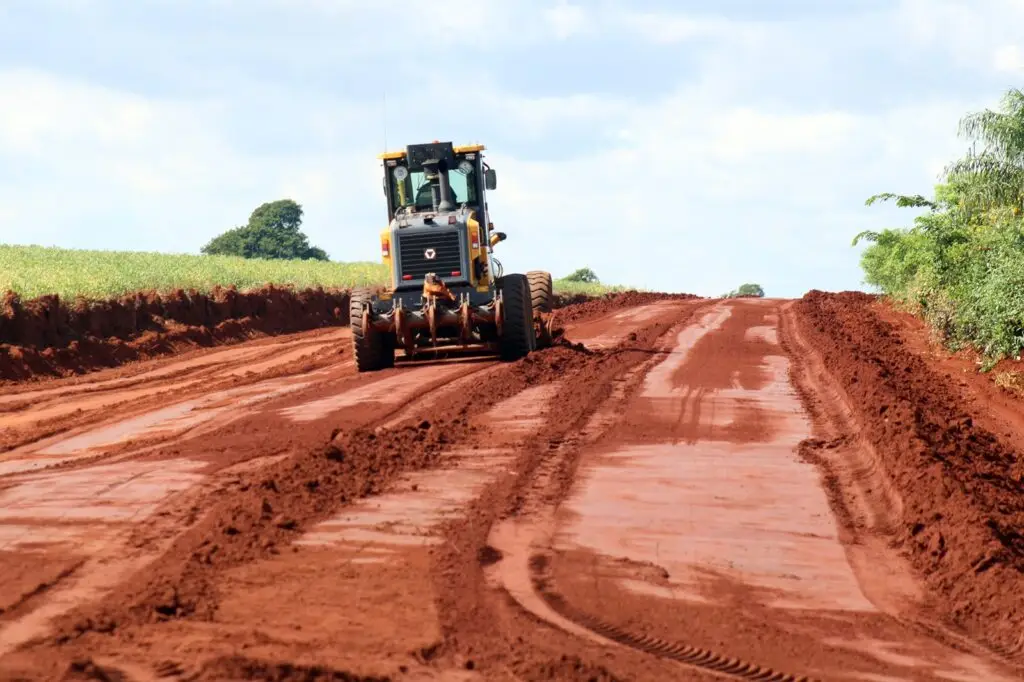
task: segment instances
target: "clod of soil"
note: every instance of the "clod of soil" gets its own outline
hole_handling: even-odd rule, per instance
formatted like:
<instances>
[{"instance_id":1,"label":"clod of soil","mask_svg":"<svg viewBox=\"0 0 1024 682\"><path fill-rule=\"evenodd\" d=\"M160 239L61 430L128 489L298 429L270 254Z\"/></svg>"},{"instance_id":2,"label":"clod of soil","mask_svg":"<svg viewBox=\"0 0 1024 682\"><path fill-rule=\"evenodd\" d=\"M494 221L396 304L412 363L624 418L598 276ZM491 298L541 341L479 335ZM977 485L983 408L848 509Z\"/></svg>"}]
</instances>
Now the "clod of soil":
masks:
<instances>
[{"instance_id":1,"label":"clod of soil","mask_svg":"<svg viewBox=\"0 0 1024 682\"><path fill-rule=\"evenodd\" d=\"M306 666L284 662L265 662L242 657L233 657L216 661L204 667L198 678L202 680L255 680L267 682L389 682L390 678L362 676L318 666Z\"/></svg>"}]
</instances>

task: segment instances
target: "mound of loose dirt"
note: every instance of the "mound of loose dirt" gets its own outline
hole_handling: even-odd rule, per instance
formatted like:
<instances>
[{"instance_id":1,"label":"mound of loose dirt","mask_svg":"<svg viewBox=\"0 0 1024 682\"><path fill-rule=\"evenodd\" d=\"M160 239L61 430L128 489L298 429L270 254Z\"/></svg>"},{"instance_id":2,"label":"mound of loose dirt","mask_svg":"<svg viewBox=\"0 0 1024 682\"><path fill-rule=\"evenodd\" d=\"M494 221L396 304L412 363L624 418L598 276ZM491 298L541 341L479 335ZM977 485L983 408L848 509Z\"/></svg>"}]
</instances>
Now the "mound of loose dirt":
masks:
<instances>
[{"instance_id":1,"label":"mound of loose dirt","mask_svg":"<svg viewBox=\"0 0 1024 682\"><path fill-rule=\"evenodd\" d=\"M691 300L701 298L692 294L672 294L629 291L609 294L598 297L575 296L565 299L556 306L556 322L559 326L572 323L583 319L596 317L623 309L636 307L667 300Z\"/></svg>"},{"instance_id":2,"label":"mound of loose dirt","mask_svg":"<svg viewBox=\"0 0 1024 682\"><path fill-rule=\"evenodd\" d=\"M240 292L233 288L216 288L210 295L179 290L170 294L142 293L100 303L91 303L81 300L70 303L55 296L47 296L24 302L9 291L0 302L0 380L21 381L35 377L65 376L176 352L195 347L216 345L261 334L289 333L348 322L348 291L298 290L269 286L256 291Z\"/></svg>"},{"instance_id":3,"label":"mound of loose dirt","mask_svg":"<svg viewBox=\"0 0 1024 682\"><path fill-rule=\"evenodd\" d=\"M944 611L958 624L1006 651L1021 646L1024 624L1024 457L993 434L975 423L956 387L922 358L906 348L896 330L871 308L875 297L855 292L832 294L812 291L796 304L804 334L820 352L829 371L843 385L864 427L864 436L872 443L904 501L904 524L899 541Z\"/></svg>"}]
</instances>

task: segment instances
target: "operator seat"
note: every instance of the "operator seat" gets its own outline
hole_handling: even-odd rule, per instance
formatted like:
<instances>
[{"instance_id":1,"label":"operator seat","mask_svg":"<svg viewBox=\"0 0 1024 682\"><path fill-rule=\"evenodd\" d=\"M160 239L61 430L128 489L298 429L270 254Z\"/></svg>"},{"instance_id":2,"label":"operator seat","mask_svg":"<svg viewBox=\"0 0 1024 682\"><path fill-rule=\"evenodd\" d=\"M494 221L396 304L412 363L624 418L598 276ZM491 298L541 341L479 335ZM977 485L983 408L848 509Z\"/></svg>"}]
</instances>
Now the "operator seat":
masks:
<instances>
[{"instance_id":1,"label":"operator seat","mask_svg":"<svg viewBox=\"0 0 1024 682\"><path fill-rule=\"evenodd\" d=\"M415 202L417 209L428 208L432 208L432 196L430 183L424 183L417 191ZM449 200L453 205L457 206L459 202L454 190L449 183L448 190Z\"/></svg>"}]
</instances>

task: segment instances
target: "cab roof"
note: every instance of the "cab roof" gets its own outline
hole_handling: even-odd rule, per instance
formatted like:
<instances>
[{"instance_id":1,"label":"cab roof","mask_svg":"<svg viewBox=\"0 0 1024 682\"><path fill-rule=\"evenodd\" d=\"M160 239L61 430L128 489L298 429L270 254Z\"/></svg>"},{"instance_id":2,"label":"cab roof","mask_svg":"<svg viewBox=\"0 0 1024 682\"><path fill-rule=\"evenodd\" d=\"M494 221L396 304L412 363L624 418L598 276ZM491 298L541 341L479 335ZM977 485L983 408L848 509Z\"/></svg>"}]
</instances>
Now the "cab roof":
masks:
<instances>
[{"instance_id":1,"label":"cab roof","mask_svg":"<svg viewBox=\"0 0 1024 682\"><path fill-rule=\"evenodd\" d=\"M475 145L454 146L454 152L458 154L483 151L487 148L483 145L477 144ZM406 150L400 150L402 151L386 152L378 155L378 159L387 160L406 158Z\"/></svg>"}]
</instances>

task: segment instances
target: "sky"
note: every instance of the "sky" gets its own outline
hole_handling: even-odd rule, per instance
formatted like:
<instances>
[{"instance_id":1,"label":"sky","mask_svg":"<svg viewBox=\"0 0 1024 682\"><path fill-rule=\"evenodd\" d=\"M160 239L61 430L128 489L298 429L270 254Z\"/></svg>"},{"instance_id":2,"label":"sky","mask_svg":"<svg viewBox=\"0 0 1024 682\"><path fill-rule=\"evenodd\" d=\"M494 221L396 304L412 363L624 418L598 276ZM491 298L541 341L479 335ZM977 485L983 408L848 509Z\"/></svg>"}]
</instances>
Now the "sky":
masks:
<instances>
[{"instance_id":1,"label":"sky","mask_svg":"<svg viewBox=\"0 0 1024 682\"><path fill-rule=\"evenodd\" d=\"M913 212L863 202L880 191L930 194L944 166L968 149L956 126L965 113L993 107L1024 76L1024 0L438 0L408 3L344 0L0 0L0 242L83 248L197 253L216 234L245 222L262 202L291 197L303 206L305 234L337 261L378 260L378 233L387 223L378 153L433 139L485 144L499 183L489 200L494 226L509 236L495 252L507 272L544 269L559 277L587 265L606 283L715 297L745 282L759 282L769 296L797 297L809 290L865 289L852 237L862 230L909 225Z\"/></svg>"}]
</instances>

